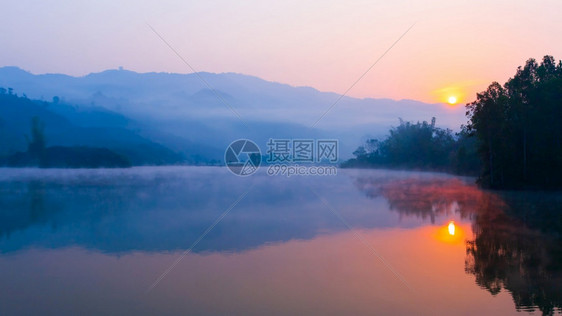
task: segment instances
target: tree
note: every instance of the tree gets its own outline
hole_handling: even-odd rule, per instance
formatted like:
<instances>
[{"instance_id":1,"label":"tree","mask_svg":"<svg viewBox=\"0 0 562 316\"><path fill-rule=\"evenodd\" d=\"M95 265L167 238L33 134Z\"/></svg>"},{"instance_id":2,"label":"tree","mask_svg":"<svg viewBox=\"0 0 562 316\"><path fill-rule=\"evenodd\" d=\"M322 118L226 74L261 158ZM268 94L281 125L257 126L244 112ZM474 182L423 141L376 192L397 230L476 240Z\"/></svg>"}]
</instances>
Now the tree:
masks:
<instances>
[{"instance_id":1,"label":"tree","mask_svg":"<svg viewBox=\"0 0 562 316\"><path fill-rule=\"evenodd\" d=\"M562 118L562 61L557 64L552 56L545 56L540 65L533 59L529 59L523 67L518 67L515 75L502 86L496 82L492 83L486 91L477 94L477 100L467 105L467 115L469 119L468 130L479 139L479 149L484 165L479 180L481 184L494 188L543 187L558 187L562 185L562 146L561 142L562 130L560 122Z\"/></svg>"},{"instance_id":2,"label":"tree","mask_svg":"<svg viewBox=\"0 0 562 316\"><path fill-rule=\"evenodd\" d=\"M485 168L481 178L484 181L489 182L492 186L496 184L498 178L503 178L502 170L500 170L501 165L499 165L502 142L501 137L503 134L504 109L506 101L506 96L505 91L499 83L493 82L486 91L477 94L477 100L467 105L467 114L471 119L467 127L470 132L474 131L480 142L480 146L479 151L483 159Z\"/></svg>"},{"instance_id":3,"label":"tree","mask_svg":"<svg viewBox=\"0 0 562 316\"><path fill-rule=\"evenodd\" d=\"M459 156L455 153L457 146L457 142L451 130L435 127L436 121L433 117L430 124L426 121L414 123L401 120L398 126L390 129L388 137L381 140L375 139L371 139L366 142L364 146L360 146L353 154L356 158L344 163L344 167L352 166L369 167L384 167L413 169L447 170L452 171L452 159L458 159Z\"/></svg>"},{"instance_id":4,"label":"tree","mask_svg":"<svg viewBox=\"0 0 562 316\"><path fill-rule=\"evenodd\" d=\"M40 159L45 149L46 141L44 134L44 128L45 128L44 124L38 116L34 116L31 121L31 138L28 138L28 153L35 159Z\"/></svg>"}]
</instances>

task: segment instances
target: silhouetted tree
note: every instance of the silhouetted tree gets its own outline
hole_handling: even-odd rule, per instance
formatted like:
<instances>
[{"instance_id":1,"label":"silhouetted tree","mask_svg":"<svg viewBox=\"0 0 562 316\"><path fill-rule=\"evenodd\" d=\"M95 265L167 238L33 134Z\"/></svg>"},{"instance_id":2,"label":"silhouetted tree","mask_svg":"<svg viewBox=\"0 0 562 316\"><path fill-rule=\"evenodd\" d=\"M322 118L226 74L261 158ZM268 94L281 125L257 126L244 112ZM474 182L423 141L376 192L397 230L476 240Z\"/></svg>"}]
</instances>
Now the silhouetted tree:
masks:
<instances>
[{"instance_id":1,"label":"silhouetted tree","mask_svg":"<svg viewBox=\"0 0 562 316\"><path fill-rule=\"evenodd\" d=\"M496 188L537 187L560 187L562 183L562 126L562 61L557 64L552 56L545 56L540 66L534 59L529 59L523 67L519 67L514 77L509 79L503 86L496 82L492 83L486 91L477 94L477 100L467 105L467 115L470 121L466 130L477 137L480 154L484 165L479 181L483 185Z\"/></svg>"},{"instance_id":2,"label":"silhouetted tree","mask_svg":"<svg viewBox=\"0 0 562 316\"><path fill-rule=\"evenodd\" d=\"M388 137L382 140L370 139L353 153L355 158L343 163L342 167L384 167L413 169L424 169L450 171L466 173L470 170L462 168L469 166L472 171L479 169L478 160L468 157L476 151L468 146L474 146L474 142L467 141L465 133L454 135L450 129L443 129L435 126L436 121L433 117L430 123L426 121L414 123L401 120L399 126L390 129ZM459 148L464 149L459 154ZM464 162L471 159L471 163Z\"/></svg>"}]
</instances>

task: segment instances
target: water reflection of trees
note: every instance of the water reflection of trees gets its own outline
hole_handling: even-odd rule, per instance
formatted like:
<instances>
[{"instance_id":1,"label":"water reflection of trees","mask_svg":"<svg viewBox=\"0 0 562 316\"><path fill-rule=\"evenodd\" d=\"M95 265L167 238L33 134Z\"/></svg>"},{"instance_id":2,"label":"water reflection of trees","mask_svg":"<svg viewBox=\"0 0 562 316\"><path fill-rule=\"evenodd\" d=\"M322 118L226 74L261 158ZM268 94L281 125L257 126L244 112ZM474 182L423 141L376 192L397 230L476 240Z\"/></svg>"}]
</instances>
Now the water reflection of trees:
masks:
<instances>
[{"instance_id":1,"label":"water reflection of trees","mask_svg":"<svg viewBox=\"0 0 562 316\"><path fill-rule=\"evenodd\" d=\"M533 310L536 306L545 314L552 314L554 310L562 308L562 240L559 232L541 232L540 227L529 227L536 223L546 223L550 221L553 225L560 221L560 214L551 213L546 210L542 213L536 213L541 219L533 219L530 224L524 215L528 206L529 210L536 209L532 198L528 197L523 201L513 198L504 198L506 207L501 208L491 204L484 204L479 207L473 222L474 239L467 242L467 254L465 266L466 272L475 275L477 284L486 289L492 294L496 294L503 288L510 292L518 310Z\"/></svg>"},{"instance_id":2,"label":"water reflection of trees","mask_svg":"<svg viewBox=\"0 0 562 316\"><path fill-rule=\"evenodd\" d=\"M418 178L401 179L388 181L383 179L365 178L357 178L356 183L357 187L364 192L368 196L372 198L382 196L388 201L390 209L396 211L402 216L413 216L425 219L430 219L433 224L437 216L459 213L462 218L469 218L477 207L480 200L490 199L490 197L476 187L467 185L459 179L433 178L422 179Z\"/></svg>"},{"instance_id":3,"label":"water reflection of trees","mask_svg":"<svg viewBox=\"0 0 562 316\"><path fill-rule=\"evenodd\" d=\"M473 234L472 239L466 241L465 271L475 276L476 283L494 295L505 289L512 295L516 309L530 311L538 308L544 314L551 314L555 311L562 311L562 221L562 199L559 194L537 193L494 193L481 190L458 179L430 178L418 178L394 180L384 180L365 177L356 179L356 186L370 197L384 197L388 202L391 209L398 212L403 216L413 216L434 221L436 216L458 213L463 218L471 218Z\"/></svg>"}]
</instances>

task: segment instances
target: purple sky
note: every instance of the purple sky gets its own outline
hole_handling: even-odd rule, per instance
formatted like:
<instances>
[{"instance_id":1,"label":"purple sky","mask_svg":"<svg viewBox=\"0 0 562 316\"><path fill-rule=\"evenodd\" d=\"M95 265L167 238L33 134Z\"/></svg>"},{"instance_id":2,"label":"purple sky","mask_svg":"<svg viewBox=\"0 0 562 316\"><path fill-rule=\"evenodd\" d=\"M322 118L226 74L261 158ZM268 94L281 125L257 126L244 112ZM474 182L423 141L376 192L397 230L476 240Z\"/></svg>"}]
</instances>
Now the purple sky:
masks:
<instances>
[{"instance_id":1,"label":"purple sky","mask_svg":"<svg viewBox=\"0 0 562 316\"><path fill-rule=\"evenodd\" d=\"M177 0L159 1L39 1L19 0L4 3L0 12L0 66L17 66L34 73L59 73L82 75L120 66L139 72L157 71L187 73L192 71L149 29L148 22L197 70L215 72L237 72L298 86L311 86L321 90L342 93L390 47L412 24L417 23L348 94L357 97L384 97L396 99L415 99L428 102L444 102L452 94L462 102L467 102L494 80L503 82L530 57L539 58L548 53L561 60L562 1L453 1L449 0L409 1L400 0L386 1L181 1Z\"/></svg>"}]
</instances>

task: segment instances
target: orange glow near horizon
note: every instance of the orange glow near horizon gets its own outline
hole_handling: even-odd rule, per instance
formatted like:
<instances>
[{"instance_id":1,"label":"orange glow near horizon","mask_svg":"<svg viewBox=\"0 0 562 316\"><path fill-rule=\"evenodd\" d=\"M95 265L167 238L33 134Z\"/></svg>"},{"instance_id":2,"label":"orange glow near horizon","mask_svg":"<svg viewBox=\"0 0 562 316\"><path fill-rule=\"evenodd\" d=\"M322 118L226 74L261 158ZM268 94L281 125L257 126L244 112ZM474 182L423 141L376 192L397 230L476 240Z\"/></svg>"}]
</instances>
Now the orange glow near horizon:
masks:
<instances>
[{"instance_id":1,"label":"orange glow near horizon","mask_svg":"<svg viewBox=\"0 0 562 316\"><path fill-rule=\"evenodd\" d=\"M458 83L453 85L447 86L443 88L437 89L432 91L433 98L441 103L454 107L460 104L467 98L469 98L467 83Z\"/></svg>"},{"instance_id":2,"label":"orange glow near horizon","mask_svg":"<svg viewBox=\"0 0 562 316\"><path fill-rule=\"evenodd\" d=\"M447 224L442 226L438 228L435 234L436 239L442 242L450 244L458 244L464 242L465 233L465 229L464 229L453 221L451 219Z\"/></svg>"},{"instance_id":3,"label":"orange glow near horizon","mask_svg":"<svg viewBox=\"0 0 562 316\"><path fill-rule=\"evenodd\" d=\"M190 69L170 52L145 25L147 21L180 52L201 71L216 73L239 73L297 87L304 86L327 92L342 93L362 75L366 75L345 95L358 98L379 98L416 100L428 103L446 103L450 96L457 97L457 105L475 100L477 92L483 91L494 81L504 83L529 58L541 59L547 53L559 59L562 54L562 43L557 32L547 31L562 28L559 13L562 9L562 0L539 4L532 1L515 0L507 11L504 1L364 1L357 5L350 5L345 1L315 1L302 5L297 1L252 1L242 4L231 1L190 1L170 0L164 7L158 1L143 1L141 6L129 1L74 2L54 1L46 7L28 5L26 1L9 1L3 11L15 13L2 15L0 25L14 29L1 35L0 66L17 66L36 74L57 73L80 76L121 66L137 72L192 73ZM88 54L67 54L77 47L89 47ZM436 89L459 88L461 93L434 93ZM45 58L20 53L35 51L40 47ZM522 18L528 16L541 18L521 23ZM378 57L380 61L371 71L366 72ZM386 12L374 19L373 12ZM135 15L129 12L131 6L135 7ZM104 28L97 27L103 18ZM66 18L53 20L53 16ZM107 32L115 28L120 32Z\"/></svg>"}]
</instances>

